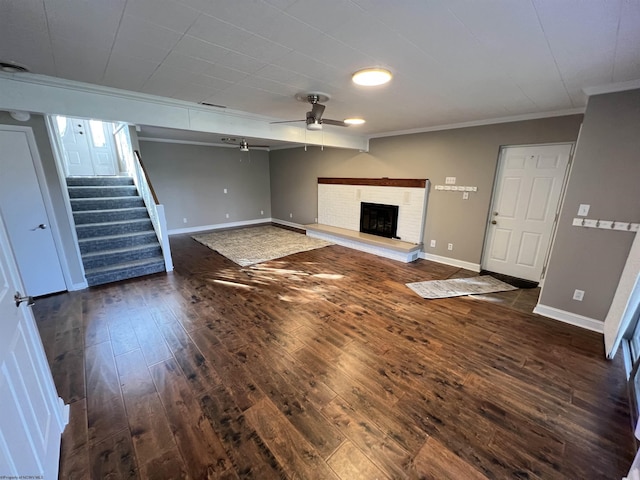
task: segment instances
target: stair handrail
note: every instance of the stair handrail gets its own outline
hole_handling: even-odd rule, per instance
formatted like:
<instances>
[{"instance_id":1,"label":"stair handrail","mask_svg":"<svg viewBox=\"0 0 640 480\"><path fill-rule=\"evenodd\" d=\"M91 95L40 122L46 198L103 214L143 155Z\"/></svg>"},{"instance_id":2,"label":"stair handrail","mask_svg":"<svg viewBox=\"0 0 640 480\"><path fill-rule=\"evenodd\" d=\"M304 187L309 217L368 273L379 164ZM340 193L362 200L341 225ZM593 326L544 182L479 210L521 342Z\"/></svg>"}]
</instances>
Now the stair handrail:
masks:
<instances>
[{"instance_id":1,"label":"stair handrail","mask_svg":"<svg viewBox=\"0 0 640 480\"><path fill-rule=\"evenodd\" d=\"M135 155L133 159L132 171L134 182L142 198L147 209L163 253L166 271L173 271L173 266L164 207L159 201L145 168L138 150L134 150Z\"/></svg>"},{"instance_id":2,"label":"stair handrail","mask_svg":"<svg viewBox=\"0 0 640 480\"><path fill-rule=\"evenodd\" d=\"M158 200L156 193L152 184L149 179L148 173L141 158L140 154L138 150L134 150L134 152L136 159L139 164L145 184L147 185L153 199L155 205L159 205L160 203Z\"/></svg>"}]
</instances>

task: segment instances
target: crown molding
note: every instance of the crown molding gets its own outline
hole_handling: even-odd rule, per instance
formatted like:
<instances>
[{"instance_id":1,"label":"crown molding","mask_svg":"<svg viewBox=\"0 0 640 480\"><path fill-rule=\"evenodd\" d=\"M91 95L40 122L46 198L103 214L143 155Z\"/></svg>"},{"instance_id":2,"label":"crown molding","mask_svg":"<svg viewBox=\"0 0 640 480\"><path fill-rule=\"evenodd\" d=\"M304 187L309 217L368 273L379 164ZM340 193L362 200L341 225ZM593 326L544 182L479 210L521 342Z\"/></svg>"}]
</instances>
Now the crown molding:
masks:
<instances>
[{"instance_id":1,"label":"crown molding","mask_svg":"<svg viewBox=\"0 0 640 480\"><path fill-rule=\"evenodd\" d=\"M504 123L509 123L532 120L580 114L584 114L586 107L546 112L542 112L518 115L488 119L435 126L405 130L387 132L369 135L369 139L405 135L431 132L456 129L483 126Z\"/></svg>"},{"instance_id":2,"label":"crown molding","mask_svg":"<svg viewBox=\"0 0 640 480\"><path fill-rule=\"evenodd\" d=\"M623 91L636 89L640 89L640 79L629 81L614 83L598 86L591 87L587 87L582 89L583 93L588 96L619 92Z\"/></svg>"}]
</instances>

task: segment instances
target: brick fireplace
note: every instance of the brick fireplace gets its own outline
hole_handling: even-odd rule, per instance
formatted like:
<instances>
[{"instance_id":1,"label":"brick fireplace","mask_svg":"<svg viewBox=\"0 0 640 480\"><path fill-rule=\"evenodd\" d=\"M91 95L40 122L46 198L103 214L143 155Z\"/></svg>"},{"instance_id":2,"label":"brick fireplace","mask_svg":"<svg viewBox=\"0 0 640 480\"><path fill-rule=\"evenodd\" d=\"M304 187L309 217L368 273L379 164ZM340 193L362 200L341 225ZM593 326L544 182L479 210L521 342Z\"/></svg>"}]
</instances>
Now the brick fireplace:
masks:
<instances>
[{"instance_id":1,"label":"brick fireplace","mask_svg":"<svg viewBox=\"0 0 640 480\"><path fill-rule=\"evenodd\" d=\"M346 246L402 261L413 261L418 255L423 240L429 182L427 179L318 178L318 217L317 224L339 232L346 239L341 242L327 236L327 232L314 232L313 236L323 235L327 239ZM375 222L369 215L365 222L374 230L379 228L386 233L361 230L363 204L373 204L397 211L396 225L389 225L392 233L387 232L384 224L388 223L384 214L376 213ZM372 237L371 233L382 236ZM400 255L397 249L404 251Z\"/></svg>"}]
</instances>

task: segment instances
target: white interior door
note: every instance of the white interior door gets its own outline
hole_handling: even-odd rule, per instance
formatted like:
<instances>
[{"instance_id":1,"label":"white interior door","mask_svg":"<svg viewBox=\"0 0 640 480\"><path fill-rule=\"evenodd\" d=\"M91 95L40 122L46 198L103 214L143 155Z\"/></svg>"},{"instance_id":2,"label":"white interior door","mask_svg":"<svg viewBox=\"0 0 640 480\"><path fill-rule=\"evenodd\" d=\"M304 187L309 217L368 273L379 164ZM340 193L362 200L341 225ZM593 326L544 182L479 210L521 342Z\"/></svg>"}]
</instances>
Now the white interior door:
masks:
<instances>
[{"instance_id":1,"label":"white interior door","mask_svg":"<svg viewBox=\"0 0 640 480\"><path fill-rule=\"evenodd\" d=\"M499 164L483 257L483 266L485 270L534 281L540 281L554 226L555 219L572 148L571 144L521 147L506 147L502 149Z\"/></svg>"},{"instance_id":2,"label":"white interior door","mask_svg":"<svg viewBox=\"0 0 640 480\"><path fill-rule=\"evenodd\" d=\"M0 320L0 399L0 472L8 478L40 478L51 479L58 478L58 468L61 434L68 420L68 408L58 396L30 307L24 302L16 306L14 295L18 292L26 293L21 284L1 213L0 214Z\"/></svg>"},{"instance_id":3,"label":"white interior door","mask_svg":"<svg viewBox=\"0 0 640 480\"><path fill-rule=\"evenodd\" d=\"M35 168L35 161L40 161L31 128L25 127L18 127L0 126L0 205L6 224L13 251L17 260L22 281L31 295L36 296L67 290L66 284L52 233L49 227L50 223Z\"/></svg>"}]
</instances>

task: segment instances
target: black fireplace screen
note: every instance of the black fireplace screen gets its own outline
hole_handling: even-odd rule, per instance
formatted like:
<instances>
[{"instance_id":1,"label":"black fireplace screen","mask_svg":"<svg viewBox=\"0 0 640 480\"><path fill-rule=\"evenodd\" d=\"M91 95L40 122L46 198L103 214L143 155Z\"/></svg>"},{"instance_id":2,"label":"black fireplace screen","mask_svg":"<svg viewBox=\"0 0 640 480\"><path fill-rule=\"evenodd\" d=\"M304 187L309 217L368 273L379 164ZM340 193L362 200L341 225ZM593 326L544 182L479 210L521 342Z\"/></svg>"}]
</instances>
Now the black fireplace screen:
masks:
<instances>
[{"instance_id":1,"label":"black fireplace screen","mask_svg":"<svg viewBox=\"0 0 640 480\"><path fill-rule=\"evenodd\" d=\"M361 202L360 231L363 233L367 233L389 238L395 238L397 234L398 205L389 205Z\"/></svg>"}]
</instances>

